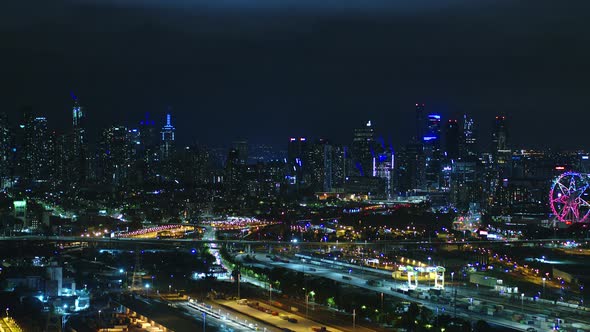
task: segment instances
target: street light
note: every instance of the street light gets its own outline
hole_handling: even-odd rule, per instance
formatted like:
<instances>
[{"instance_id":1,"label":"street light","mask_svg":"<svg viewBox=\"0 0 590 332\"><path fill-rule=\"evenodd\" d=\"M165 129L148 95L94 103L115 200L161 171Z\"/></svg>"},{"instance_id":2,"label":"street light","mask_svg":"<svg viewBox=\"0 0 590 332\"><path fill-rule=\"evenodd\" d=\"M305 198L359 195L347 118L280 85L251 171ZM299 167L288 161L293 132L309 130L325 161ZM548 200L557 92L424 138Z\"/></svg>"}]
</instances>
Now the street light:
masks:
<instances>
[{"instance_id":1,"label":"street light","mask_svg":"<svg viewBox=\"0 0 590 332\"><path fill-rule=\"evenodd\" d=\"M171 285L169 285L169 295L171 292Z\"/></svg>"},{"instance_id":2,"label":"street light","mask_svg":"<svg viewBox=\"0 0 590 332\"><path fill-rule=\"evenodd\" d=\"M10 310L8 306L6 309L6 316L8 319L9 315L9 310Z\"/></svg>"},{"instance_id":3,"label":"street light","mask_svg":"<svg viewBox=\"0 0 590 332\"><path fill-rule=\"evenodd\" d=\"M150 284L145 284L145 285L147 296L149 296L149 294Z\"/></svg>"},{"instance_id":4,"label":"street light","mask_svg":"<svg viewBox=\"0 0 590 332\"><path fill-rule=\"evenodd\" d=\"M544 277L542 278L543 292L543 298L545 298L545 290L546 278Z\"/></svg>"},{"instance_id":5,"label":"street light","mask_svg":"<svg viewBox=\"0 0 590 332\"><path fill-rule=\"evenodd\" d=\"M237 294L238 300L241 299L240 294L240 283L241 275L238 271L237 278L237 288L238 286Z\"/></svg>"},{"instance_id":6,"label":"street light","mask_svg":"<svg viewBox=\"0 0 590 332\"><path fill-rule=\"evenodd\" d=\"M306 319L308 316L308 309L309 299L309 295L307 294L305 295L306 307Z\"/></svg>"},{"instance_id":7,"label":"street light","mask_svg":"<svg viewBox=\"0 0 590 332\"><path fill-rule=\"evenodd\" d=\"M521 312L524 312L524 295L526 294L522 293L521 294Z\"/></svg>"}]
</instances>

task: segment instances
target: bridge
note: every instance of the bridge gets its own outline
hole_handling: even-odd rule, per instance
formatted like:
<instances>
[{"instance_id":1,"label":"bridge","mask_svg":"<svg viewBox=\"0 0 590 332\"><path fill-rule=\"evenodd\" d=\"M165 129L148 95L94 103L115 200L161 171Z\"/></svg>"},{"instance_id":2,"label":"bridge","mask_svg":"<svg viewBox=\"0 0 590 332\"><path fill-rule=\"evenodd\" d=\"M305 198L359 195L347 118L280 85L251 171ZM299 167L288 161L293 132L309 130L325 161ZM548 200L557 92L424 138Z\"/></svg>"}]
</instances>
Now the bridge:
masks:
<instances>
[{"instance_id":1,"label":"bridge","mask_svg":"<svg viewBox=\"0 0 590 332\"><path fill-rule=\"evenodd\" d=\"M482 240L466 241L458 241L436 242L424 241L402 240L367 242L294 242L262 240L240 240L198 239L166 238L162 239L152 238L112 237L59 236L24 235L26 236L0 236L0 243L21 242L61 242L65 243L72 242L114 244L182 245L197 244L206 244L213 243L223 245L233 245L237 244L250 245L270 245L302 247L351 246L377 247L386 246L418 246L422 245L439 246L455 246L475 245L480 246L513 245L538 244L557 243L574 242L577 240L552 238L548 239L513 240L509 241L486 241ZM579 241L586 241L586 238Z\"/></svg>"}]
</instances>

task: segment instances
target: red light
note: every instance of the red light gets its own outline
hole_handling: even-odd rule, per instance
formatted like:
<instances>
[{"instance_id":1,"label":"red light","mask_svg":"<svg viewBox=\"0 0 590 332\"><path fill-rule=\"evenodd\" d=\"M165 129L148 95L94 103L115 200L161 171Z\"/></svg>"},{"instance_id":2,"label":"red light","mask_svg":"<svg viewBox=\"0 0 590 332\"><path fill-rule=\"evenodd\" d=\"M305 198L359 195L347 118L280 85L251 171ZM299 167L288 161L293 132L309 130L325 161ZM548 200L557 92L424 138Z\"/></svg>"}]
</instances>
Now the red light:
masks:
<instances>
[{"instance_id":1,"label":"red light","mask_svg":"<svg viewBox=\"0 0 590 332\"><path fill-rule=\"evenodd\" d=\"M565 167L563 166L556 166L555 169L558 170L565 170Z\"/></svg>"}]
</instances>

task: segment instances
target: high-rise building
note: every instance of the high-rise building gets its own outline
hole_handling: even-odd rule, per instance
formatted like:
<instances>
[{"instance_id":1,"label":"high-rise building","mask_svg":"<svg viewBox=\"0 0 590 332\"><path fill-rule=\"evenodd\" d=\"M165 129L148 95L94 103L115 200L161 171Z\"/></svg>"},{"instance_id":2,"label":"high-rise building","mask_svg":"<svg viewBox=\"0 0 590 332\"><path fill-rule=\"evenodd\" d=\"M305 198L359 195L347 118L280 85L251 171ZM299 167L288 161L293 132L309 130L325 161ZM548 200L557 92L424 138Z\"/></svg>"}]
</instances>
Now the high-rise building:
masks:
<instances>
[{"instance_id":1,"label":"high-rise building","mask_svg":"<svg viewBox=\"0 0 590 332\"><path fill-rule=\"evenodd\" d=\"M131 166L131 149L132 147L129 132L125 126L113 126L103 131L100 144L101 148L100 162L101 178L103 183L118 186L126 184Z\"/></svg>"},{"instance_id":2,"label":"high-rise building","mask_svg":"<svg viewBox=\"0 0 590 332\"><path fill-rule=\"evenodd\" d=\"M465 114L463 118L463 130L464 144L463 142L464 150L464 157L473 157L477 155L477 151L476 144L477 144L476 129L474 120Z\"/></svg>"},{"instance_id":3,"label":"high-rise building","mask_svg":"<svg viewBox=\"0 0 590 332\"><path fill-rule=\"evenodd\" d=\"M44 117L36 117L30 108L26 108L23 113L23 118L19 126L18 145L17 149L18 153L18 175L20 175L21 183L25 185L36 183L46 182L50 178L51 163L50 156L51 150L49 134L47 127L47 119Z\"/></svg>"},{"instance_id":4,"label":"high-rise building","mask_svg":"<svg viewBox=\"0 0 590 332\"><path fill-rule=\"evenodd\" d=\"M375 165L374 168L374 177L380 178L385 185L384 192L385 190L385 197L389 199L394 196L394 190L393 188L394 180L395 158L393 148L383 145L377 154L374 160Z\"/></svg>"},{"instance_id":5,"label":"high-rise building","mask_svg":"<svg viewBox=\"0 0 590 332\"><path fill-rule=\"evenodd\" d=\"M492 135L492 154L493 154L495 163L502 168L506 168L511 158L511 152L509 148L508 141L508 133L506 120L506 116L496 116L494 124L494 129Z\"/></svg>"},{"instance_id":6,"label":"high-rise building","mask_svg":"<svg viewBox=\"0 0 590 332\"><path fill-rule=\"evenodd\" d=\"M88 177L88 145L86 127L86 113L84 108L80 105L77 97L73 95L73 101L74 103L72 109L73 123L72 140L72 154L71 152L72 162L71 166L73 178L68 179L79 185L85 183Z\"/></svg>"},{"instance_id":7,"label":"high-rise building","mask_svg":"<svg viewBox=\"0 0 590 332\"><path fill-rule=\"evenodd\" d=\"M425 108L425 104L417 103L416 102L415 108L416 124L415 122L416 130L416 141L421 144L420 140L424 137L426 124L424 116Z\"/></svg>"},{"instance_id":8,"label":"high-rise building","mask_svg":"<svg viewBox=\"0 0 590 332\"><path fill-rule=\"evenodd\" d=\"M311 183L313 190L317 192L320 191L328 192L332 191L334 176L334 149L333 145L324 139L320 139L312 145L310 152L309 163L309 168L311 175Z\"/></svg>"},{"instance_id":9,"label":"high-rise building","mask_svg":"<svg viewBox=\"0 0 590 332\"><path fill-rule=\"evenodd\" d=\"M239 141L235 141L232 143L232 147L238 151L239 156L239 160L242 165L244 165L248 163L248 142L245 140L241 140Z\"/></svg>"},{"instance_id":10,"label":"high-rise building","mask_svg":"<svg viewBox=\"0 0 590 332\"><path fill-rule=\"evenodd\" d=\"M170 157L173 151L175 138L175 128L171 122L171 115L168 113L166 116L166 123L163 127L161 133L161 149L162 159L166 159Z\"/></svg>"},{"instance_id":11,"label":"high-rise building","mask_svg":"<svg viewBox=\"0 0 590 332\"><path fill-rule=\"evenodd\" d=\"M230 149L226 160L224 180L223 179L224 189L227 197L236 198L239 196L246 196L247 192L241 187L244 181L244 177L245 165L241 164L240 161L239 153L237 149Z\"/></svg>"},{"instance_id":12,"label":"high-rise building","mask_svg":"<svg viewBox=\"0 0 590 332\"><path fill-rule=\"evenodd\" d=\"M371 121L368 121L365 126L354 130L354 134L351 149L353 164L353 169L350 175L365 176L373 176L374 172L375 144L374 130Z\"/></svg>"},{"instance_id":13,"label":"high-rise building","mask_svg":"<svg viewBox=\"0 0 590 332\"><path fill-rule=\"evenodd\" d=\"M408 144L397 154L395 162L397 185L397 191L402 194L405 194L412 190L416 189L420 190L425 189L425 159L422 144L413 141Z\"/></svg>"},{"instance_id":14,"label":"high-rise building","mask_svg":"<svg viewBox=\"0 0 590 332\"><path fill-rule=\"evenodd\" d=\"M307 139L303 137L297 138L293 137L289 139L287 155L287 167L288 165L287 175L289 183L297 186L297 188L308 185L310 180L309 164L308 166L310 153Z\"/></svg>"},{"instance_id":15,"label":"high-rise building","mask_svg":"<svg viewBox=\"0 0 590 332\"><path fill-rule=\"evenodd\" d=\"M11 133L10 125L9 125L7 117L5 113L0 113L0 188L5 188L11 185L11 179L13 163L13 157Z\"/></svg>"},{"instance_id":16,"label":"high-rise building","mask_svg":"<svg viewBox=\"0 0 590 332\"><path fill-rule=\"evenodd\" d=\"M425 171L426 189L439 189L441 184L441 116L437 114L428 114L427 132L423 138L423 142L425 162Z\"/></svg>"},{"instance_id":17,"label":"high-rise building","mask_svg":"<svg viewBox=\"0 0 590 332\"><path fill-rule=\"evenodd\" d=\"M446 148L445 149L447 159L455 160L460 157L461 146L462 136L461 129L458 120L454 119L449 119L446 124L445 137L446 135L445 144Z\"/></svg>"},{"instance_id":18,"label":"high-rise building","mask_svg":"<svg viewBox=\"0 0 590 332\"><path fill-rule=\"evenodd\" d=\"M494 129L492 135L492 144L493 144L492 148L495 153L501 150L508 150L508 141L507 143L508 137L507 131L506 116L496 116L494 124Z\"/></svg>"}]
</instances>

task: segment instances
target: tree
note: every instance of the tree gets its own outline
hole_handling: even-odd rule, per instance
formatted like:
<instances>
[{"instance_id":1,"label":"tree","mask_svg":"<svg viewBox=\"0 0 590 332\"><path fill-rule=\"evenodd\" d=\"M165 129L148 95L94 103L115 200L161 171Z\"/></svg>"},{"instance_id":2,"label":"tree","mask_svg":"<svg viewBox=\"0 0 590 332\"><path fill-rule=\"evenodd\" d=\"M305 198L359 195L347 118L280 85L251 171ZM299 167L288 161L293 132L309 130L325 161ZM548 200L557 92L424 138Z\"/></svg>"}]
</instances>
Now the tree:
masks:
<instances>
[{"instance_id":1,"label":"tree","mask_svg":"<svg viewBox=\"0 0 590 332\"><path fill-rule=\"evenodd\" d=\"M475 325L474 330L476 332L486 332L491 331L491 327L490 326L486 321L482 320L478 320Z\"/></svg>"}]
</instances>

